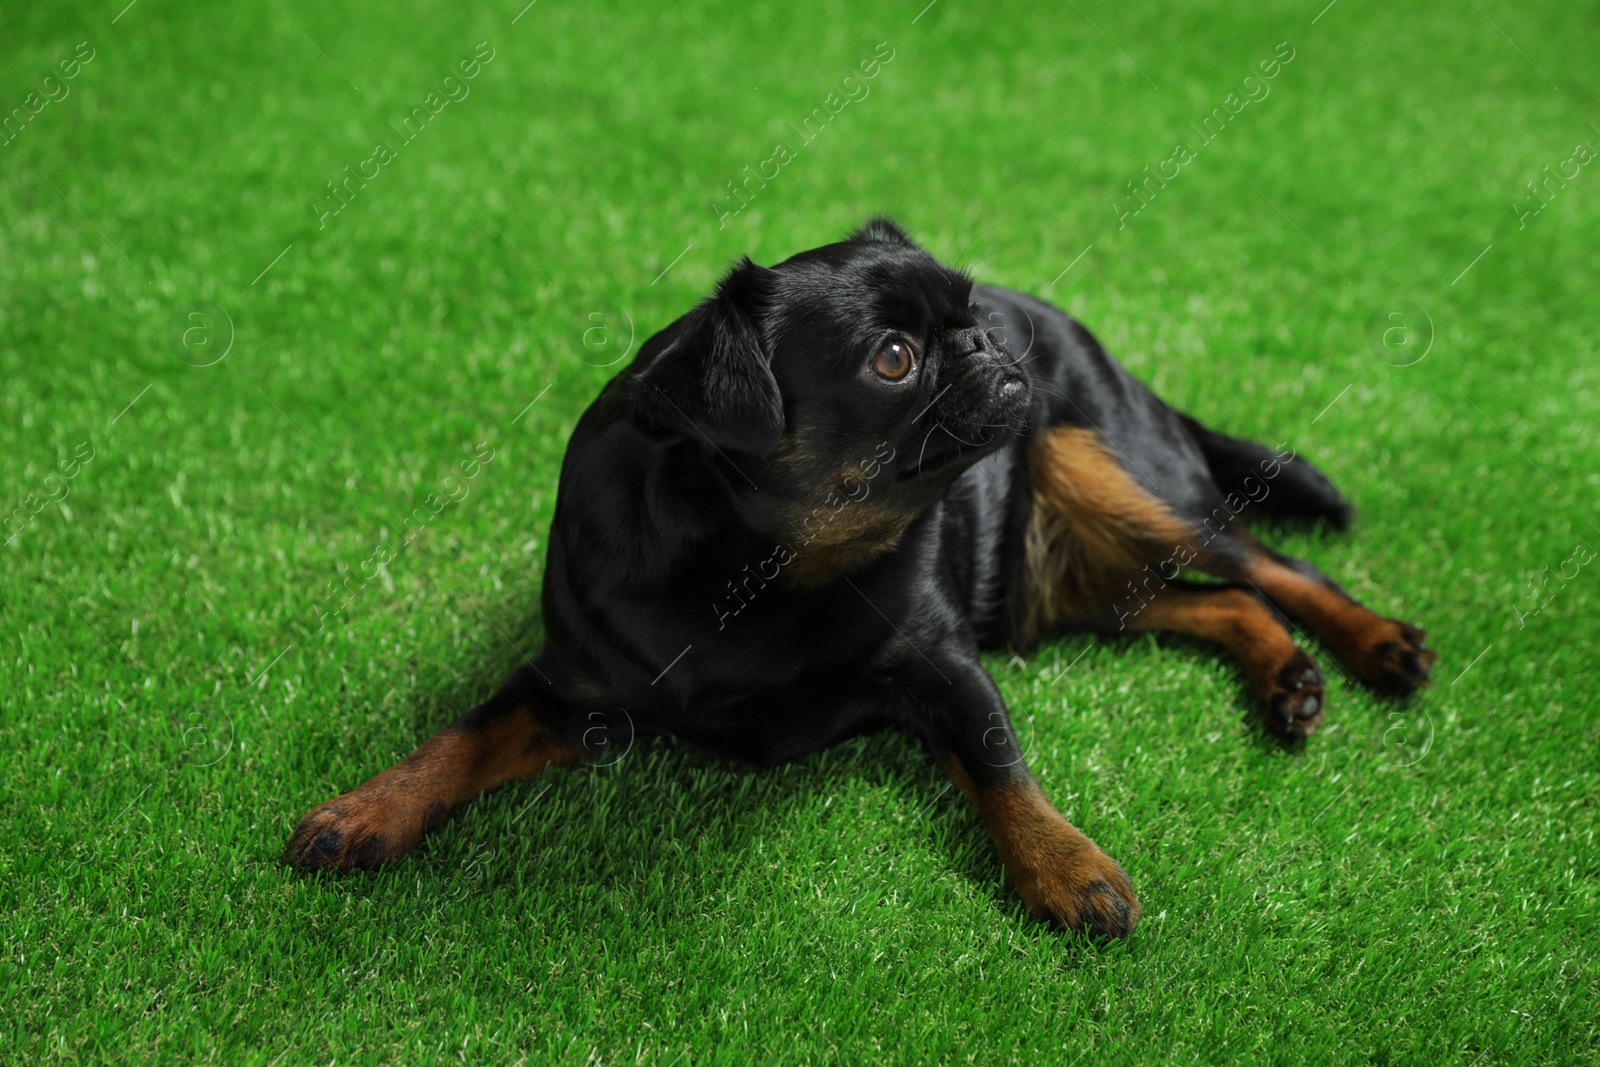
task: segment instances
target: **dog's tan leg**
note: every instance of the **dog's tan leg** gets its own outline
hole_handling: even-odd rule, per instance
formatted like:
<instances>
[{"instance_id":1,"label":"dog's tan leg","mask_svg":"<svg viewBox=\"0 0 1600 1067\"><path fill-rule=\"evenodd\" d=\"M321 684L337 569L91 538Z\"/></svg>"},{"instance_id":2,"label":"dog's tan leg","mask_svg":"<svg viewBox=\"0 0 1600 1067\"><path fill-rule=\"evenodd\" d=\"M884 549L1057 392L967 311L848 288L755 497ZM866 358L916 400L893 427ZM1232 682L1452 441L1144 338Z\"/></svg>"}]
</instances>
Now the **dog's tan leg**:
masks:
<instances>
[{"instance_id":1,"label":"dog's tan leg","mask_svg":"<svg viewBox=\"0 0 1600 1067\"><path fill-rule=\"evenodd\" d=\"M334 869L371 868L411 852L425 833L440 825L452 808L482 792L514 780L535 776L550 766L572 764L583 758L583 749L565 739L556 707L531 687L541 684L533 681L532 685L510 684L494 698L426 741L410 756L351 791L315 807L300 822L287 844L285 859L299 866Z\"/></svg>"},{"instance_id":2,"label":"dog's tan leg","mask_svg":"<svg viewBox=\"0 0 1600 1067\"><path fill-rule=\"evenodd\" d=\"M1056 809L1027 771L1003 775L985 774L982 765L976 778L968 769L973 760L953 754L947 758L949 775L975 805L1018 895L1034 917L1098 936L1125 936L1140 918L1141 906L1123 869Z\"/></svg>"},{"instance_id":3,"label":"dog's tan leg","mask_svg":"<svg viewBox=\"0 0 1600 1067\"><path fill-rule=\"evenodd\" d=\"M1240 659L1263 712L1268 729L1282 737L1297 739L1307 736L1320 724L1325 706L1324 677L1309 656L1296 646L1286 627L1261 598L1249 590L1235 586L1213 587L1186 582L1168 584L1131 619L1131 629L1176 631L1220 643Z\"/></svg>"},{"instance_id":4,"label":"dog's tan leg","mask_svg":"<svg viewBox=\"0 0 1600 1067\"><path fill-rule=\"evenodd\" d=\"M1333 649L1357 679L1384 693L1405 695L1427 685L1438 653L1426 647L1424 631L1403 621L1382 617L1363 606L1306 562L1289 559L1250 539L1251 554L1238 574L1286 614L1304 623Z\"/></svg>"}]
</instances>

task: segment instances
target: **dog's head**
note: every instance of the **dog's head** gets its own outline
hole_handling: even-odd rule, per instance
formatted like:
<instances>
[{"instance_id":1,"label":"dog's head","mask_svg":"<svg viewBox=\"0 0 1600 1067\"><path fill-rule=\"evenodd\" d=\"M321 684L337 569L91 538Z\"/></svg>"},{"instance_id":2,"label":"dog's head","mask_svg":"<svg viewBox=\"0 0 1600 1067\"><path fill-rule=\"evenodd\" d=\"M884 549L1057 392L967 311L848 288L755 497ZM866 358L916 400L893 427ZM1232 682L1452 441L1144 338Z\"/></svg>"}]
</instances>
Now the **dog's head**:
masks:
<instances>
[{"instance_id":1,"label":"dog's head","mask_svg":"<svg viewBox=\"0 0 1600 1067\"><path fill-rule=\"evenodd\" d=\"M888 220L874 219L847 240L808 251L768 269L745 260L725 278L714 295L681 320L665 347L646 346L632 384L635 418L641 425L705 442L753 484L741 508L748 519L780 536L857 545L887 543L944 493L963 470L1013 437L1023 426L1030 402L1030 376L985 329L967 275L942 265ZM818 507L835 514L819 533Z\"/></svg>"}]
</instances>

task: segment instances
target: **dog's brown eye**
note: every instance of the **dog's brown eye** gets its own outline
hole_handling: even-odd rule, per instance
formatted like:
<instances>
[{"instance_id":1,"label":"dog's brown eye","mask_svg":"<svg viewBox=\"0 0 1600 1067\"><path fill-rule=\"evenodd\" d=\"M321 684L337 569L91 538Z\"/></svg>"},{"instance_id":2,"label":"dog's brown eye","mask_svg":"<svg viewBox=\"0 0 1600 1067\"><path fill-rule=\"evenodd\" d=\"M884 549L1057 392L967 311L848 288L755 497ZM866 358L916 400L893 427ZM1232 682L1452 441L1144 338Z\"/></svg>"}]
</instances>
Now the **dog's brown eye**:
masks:
<instances>
[{"instance_id":1,"label":"dog's brown eye","mask_svg":"<svg viewBox=\"0 0 1600 1067\"><path fill-rule=\"evenodd\" d=\"M902 339L894 338L885 342L877 352L872 363L873 371L882 379L893 382L904 380L914 367L914 352L910 345Z\"/></svg>"}]
</instances>

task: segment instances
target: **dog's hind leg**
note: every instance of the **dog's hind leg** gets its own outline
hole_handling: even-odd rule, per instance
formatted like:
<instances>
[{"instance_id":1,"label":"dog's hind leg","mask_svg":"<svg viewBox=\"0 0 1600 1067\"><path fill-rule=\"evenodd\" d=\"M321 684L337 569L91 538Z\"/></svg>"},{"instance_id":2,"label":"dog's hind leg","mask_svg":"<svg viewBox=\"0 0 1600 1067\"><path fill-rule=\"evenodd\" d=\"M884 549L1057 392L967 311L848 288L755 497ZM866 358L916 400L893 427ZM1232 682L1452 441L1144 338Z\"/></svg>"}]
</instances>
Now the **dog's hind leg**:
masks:
<instances>
[{"instance_id":1,"label":"dog's hind leg","mask_svg":"<svg viewBox=\"0 0 1600 1067\"><path fill-rule=\"evenodd\" d=\"M1176 631L1222 644L1241 661L1263 714L1267 730L1290 741L1304 738L1320 725L1325 705L1324 681L1320 670L1307 654L1296 646L1284 623L1258 594L1242 586L1218 586L1173 580L1130 618L1130 629Z\"/></svg>"},{"instance_id":2,"label":"dog's hind leg","mask_svg":"<svg viewBox=\"0 0 1600 1067\"><path fill-rule=\"evenodd\" d=\"M1248 560L1247 546L1241 537L1182 521L1166 503L1141 486L1097 435L1078 428L1058 427L1044 435L1031 454L1033 512L1025 543L1029 582L1019 631L1027 638L1040 631L1064 627L1096 631L1171 630L1219 642L1242 660L1270 731L1288 739L1305 737L1319 725L1325 704L1323 677L1309 656L1296 646L1282 619L1238 578L1238 587L1212 587L1178 580L1186 566L1217 574L1235 570Z\"/></svg>"},{"instance_id":3,"label":"dog's hind leg","mask_svg":"<svg viewBox=\"0 0 1600 1067\"><path fill-rule=\"evenodd\" d=\"M424 834L440 824L453 807L483 792L514 780L535 776L550 766L576 763L585 753L579 742L566 739L574 707L559 698L535 670L524 666L494 696L428 740L410 756L351 791L317 806L302 819L286 846L285 860L303 867L336 869L371 868L411 852Z\"/></svg>"},{"instance_id":4,"label":"dog's hind leg","mask_svg":"<svg viewBox=\"0 0 1600 1067\"><path fill-rule=\"evenodd\" d=\"M1325 520L1339 530L1348 527L1352 510L1327 477L1301 457L1213 431L1185 416L1182 420L1205 457L1219 491L1238 504L1215 508L1210 515L1190 517L1206 524L1208 548L1194 563L1198 569L1254 588L1280 610L1308 627L1331 646L1355 678L1382 692L1403 696L1427 684L1437 654L1426 647L1424 631L1398 620L1384 618L1368 610L1308 562L1287 557L1261 544L1234 515L1234 507L1254 508L1266 516ZM1208 534L1219 532L1214 542Z\"/></svg>"},{"instance_id":5,"label":"dog's hind leg","mask_svg":"<svg viewBox=\"0 0 1600 1067\"><path fill-rule=\"evenodd\" d=\"M1245 531L1233 531L1244 545L1243 562L1228 560L1216 571L1228 579L1247 583L1286 615L1303 623L1328 644L1357 679L1380 692L1403 696L1427 685L1438 654L1426 646L1424 631L1406 622L1381 616L1366 608L1308 562L1287 557L1263 545Z\"/></svg>"},{"instance_id":6,"label":"dog's hind leg","mask_svg":"<svg viewBox=\"0 0 1600 1067\"><path fill-rule=\"evenodd\" d=\"M1309 563L1279 554L1257 540L1237 515L1249 503L1218 504L1209 514L1162 500L1141 485L1095 432L1061 425L1043 434L1030 455L1034 510L1025 540L1030 591L1019 602L1026 609L1015 629L1026 641L1041 630L1062 624L1097 629L1124 629L1121 618L1188 567L1251 588L1287 617L1300 622L1330 646L1355 678L1382 692L1403 696L1427 684L1436 658L1419 627L1372 613ZM1266 514L1317 514L1336 522L1347 518L1347 509L1325 478L1302 460L1283 460L1274 492L1260 500ZM1250 443L1226 439L1240 450L1265 450ZM1268 482L1245 477L1240 484L1263 488ZM1238 468L1225 468L1228 477L1238 476Z\"/></svg>"}]
</instances>

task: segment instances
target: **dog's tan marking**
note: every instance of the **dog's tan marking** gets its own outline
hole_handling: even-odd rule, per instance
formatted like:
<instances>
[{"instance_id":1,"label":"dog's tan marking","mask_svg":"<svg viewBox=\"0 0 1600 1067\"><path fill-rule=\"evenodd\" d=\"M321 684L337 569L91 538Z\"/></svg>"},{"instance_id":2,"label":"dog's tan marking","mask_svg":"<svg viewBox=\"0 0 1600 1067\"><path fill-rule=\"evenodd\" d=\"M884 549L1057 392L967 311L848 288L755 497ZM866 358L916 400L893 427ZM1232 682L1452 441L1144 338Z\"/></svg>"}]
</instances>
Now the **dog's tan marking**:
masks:
<instances>
[{"instance_id":1,"label":"dog's tan marking","mask_svg":"<svg viewBox=\"0 0 1600 1067\"><path fill-rule=\"evenodd\" d=\"M1035 919L1047 920L1073 929L1120 937L1131 931L1142 909L1122 868L1056 810L1030 776L1017 778L986 786L977 785L957 755L948 756L947 773L975 805L1017 892Z\"/></svg>"},{"instance_id":2,"label":"dog's tan marking","mask_svg":"<svg viewBox=\"0 0 1600 1067\"><path fill-rule=\"evenodd\" d=\"M349 792L316 807L301 820L287 847L287 859L303 866L335 868L370 867L407 854L453 807L487 790L517 779L535 776L550 766L577 763L583 751L551 733L531 712L501 716L477 731L452 726L430 738L411 755Z\"/></svg>"},{"instance_id":3,"label":"dog's tan marking","mask_svg":"<svg viewBox=\"0 0 1600 1067\"><path fill-rule=\"evenodd\" d=\"M1285 613L1303 622L1328 643L1357 678L1381 690L1402 695L1427 686L1438 654L1425 646L1425 631L1404 622L1380 616L1328 583L1306 575L1278 561L1256 544L1241 574Z\"/></svg>"},{"instance_id":4,"label":"dog's tan marking","mask_svg":"<svg viewBox=\"0 0 1600 1067\"><path fill-rule=\"evenodd\" d=\"M1163 590L1133 618L1130 629L1175 631L1222 644L1240 660L1262 710L1268 730L1290 739L1305 738L1319 726L1327 705L1322 674L1310 657L1298 647L1281 619L1261 599L1245 589L1230 586L1212 588L1175 586Z\"/></svg>"},{"instance_id":5,"label":"dog's tan marking","mask_svg":"<svg viewBox=\"0 0 1600 1067\"><path fill-rule=\"evenodd\" d=\"M1028 598L1020 614L1019 644L1030 644L1053 625L1075 620L1101 620L1114 616L1115 604L1130 597L1126 584L1147 567L1172 558L1178 548L1195 542L1195 531L1176 517L1125 470L1095 430L1062 425L1045 432L1030 452L1032 511L1024 539Z\"/></svg>"},{"instance_id":6,"label":"dog's tan marking","mask_svg":"<svg viewBox=\"0 0 1600 1067\"><path fill-rule=\"evenodd\" d=\"M1241 589L1227 587L1211 590L1170 588L1163 591L1134 618L1130 628L1140 630L1164 630L1184 633L1222 644L1241 660L1258 693L1268 690L1273 677L1298 651L1291 636L1282 623L1260 599Z\"/></svg>"},{"instance_id":7,"label":"dog's tan marking","mask_svg":"<svg viewBox=\"0 0 1600 1067\"><path fill-rule=\"evenodd\" d=\"M791 543L795 558L782 570L783 579L790 587L801 591L819 589L860 571L873 561L897 547L903 534L915 517L865 500L846 504L836 511L825 507L805 525L797 525Z\"/></svg>"},{"instance_id":8,"label":"dog's tan marking","mask_svg":"<svg viewBox=\"0 0 1600 1067\"><path fill-rule=\"evenodd\" d=\"M787 490L795 501L784 514L785 540L795 556L782 570L781 582L798 592L820 589L854 574L897 547L905 531L917 516L886 505L882 495L892 476L887 466L893 460L871 452L858 461L839 465L816 451L804 427L786 434L774 456L769 476L780 492Z\"/></svg>"}]
</instances>

